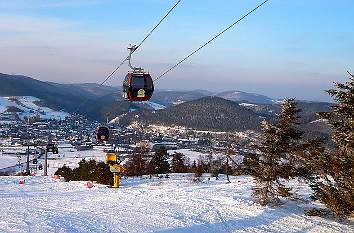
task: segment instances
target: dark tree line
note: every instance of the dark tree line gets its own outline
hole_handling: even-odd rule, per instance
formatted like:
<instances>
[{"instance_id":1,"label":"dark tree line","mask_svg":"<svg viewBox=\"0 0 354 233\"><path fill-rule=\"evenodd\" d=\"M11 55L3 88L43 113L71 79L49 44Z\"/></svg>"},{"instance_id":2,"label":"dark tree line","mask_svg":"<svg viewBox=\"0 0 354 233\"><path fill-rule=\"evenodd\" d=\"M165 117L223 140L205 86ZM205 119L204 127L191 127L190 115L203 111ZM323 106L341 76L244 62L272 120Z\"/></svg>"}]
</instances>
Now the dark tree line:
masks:
<instances>
[{"instance_id":1,"label":"dark tree line","mask_svg":"<svg viewBox=\"0 0 354 233\"><path fill-rule=\"evenodd\" d=\"M127 169L126 174L128 176L135 176L150 175L150 179L153 176L158 176L162 174L166 174L171 172L174 173L182 173L189 172L190 168L188 162L186 158L183 154L179 153L173 154L172 159L170 164L168 160L170 156L169 155L164 147L161 147L158 151L157 150L151 158L149 158L143 153L136 153L131 156L128 160L126 164Z\"/></svg>"},{"instance_id":2,"label":"dark tree line","mask_svg":"<svg viewBox=\"0 0 354 233\"><path fill-rule=\"evenodd\" d=\"M196 178L200 178L205 173L210 173L214 177L218 178L219 174L224 173L228 170L230 174L234 173L234 169L230 166L226 169L225 159L219 157L214 159L211 154L204 158L200 158L196 161L190 162L188 157L181 153L175 153L170 156L165 148L161 147L158 151L157 150L151 158L150 158L142 153L136 153L131 156L127 161L126 166L127 169L125 174L128 176L135 176L150 175L150 177L170 173L194 173ZM168 160L172 157L172 159Z\"/></svg>"},{"instance_id":3,"label":"dark tree line","mask_svg":"<svg viewBox=\"0 0 354 233\"><path fill-rule=\"evenodd\" d=\"M111 172L110 171L109 165L108 165L103 162L96 162L95 160L91 160L87 161L83 158L79 163L79 167L72 169L64 165L63 167L59 168L58 169L55 173L55 175L59 175L65 178L66 181L96 181L96 182L101 184L112 185L113 183L113 177Z\"/></svg>"}]
</instances>

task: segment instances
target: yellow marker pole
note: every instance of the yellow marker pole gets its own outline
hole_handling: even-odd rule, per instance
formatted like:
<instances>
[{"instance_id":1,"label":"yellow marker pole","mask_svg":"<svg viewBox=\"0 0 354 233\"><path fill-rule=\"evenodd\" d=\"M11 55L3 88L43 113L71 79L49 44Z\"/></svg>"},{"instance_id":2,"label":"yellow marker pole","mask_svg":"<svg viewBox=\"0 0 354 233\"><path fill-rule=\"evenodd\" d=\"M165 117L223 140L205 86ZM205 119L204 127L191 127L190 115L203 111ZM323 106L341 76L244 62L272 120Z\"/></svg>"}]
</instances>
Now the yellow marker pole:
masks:
<instances>
[{"instance_id":1,"label":"yellow marker pole","mask_svg":"<svg viewBox=\"0 0 354 233\"><path fill-rule=\"evenodd\" d=\"M119 188L119 182L120 178L118 174L116 173L114 173L114 188L117 188L115 189Z\"/></svg>"}]
</instances>

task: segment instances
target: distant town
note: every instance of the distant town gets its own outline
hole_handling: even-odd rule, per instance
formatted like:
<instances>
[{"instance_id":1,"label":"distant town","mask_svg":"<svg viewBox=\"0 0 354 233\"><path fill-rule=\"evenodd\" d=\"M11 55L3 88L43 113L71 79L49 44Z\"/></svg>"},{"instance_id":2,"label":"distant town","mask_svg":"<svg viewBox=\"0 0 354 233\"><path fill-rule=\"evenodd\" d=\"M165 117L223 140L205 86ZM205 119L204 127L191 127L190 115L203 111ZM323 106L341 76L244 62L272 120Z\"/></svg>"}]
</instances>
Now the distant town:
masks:
<instances>
[{"instance_id":1,"label":"distant town","mask_svg":"<svg viewBox=\"0 0 354 233\"><path fill-rule=\"evenodd\" d=\"M128 158L133 154L142 149L147 152L147 156L152 155L156 151L162 147L170 151L174 151L183 149L201 154L222 153L232 152L233 154L242 155L248 152L250 143L257 138L257 134L251 131L235 133L203 131L199 131L176 126L174 127L151 125L145 127L136 123L127 127L123 127L117 124L103 124L110 128L110 137L109 141L103 143L96 140L96 128L102 124L97 121L92 121L81 115L71 115L62 120L51 120L29 119L26 121L22 121L9 114L2 114L2 123L0 126L0 136L2 159L5 156L13 156L19 159L16 163L22 164L22 170L25 169L26 156L28 153L32 155L31 159L35 158L42 159L46 146L49 142L57 145L59 151L59 155L65 156L65 151L87 151L91 154L100 151L106 152L113 151L117 153L123 158ZM3 165L0 172L19 172L19 168L13 165L17 164L8 164L9 168ZM8 169L12 167L17 169Z\"/></svg>"}]
</instances>

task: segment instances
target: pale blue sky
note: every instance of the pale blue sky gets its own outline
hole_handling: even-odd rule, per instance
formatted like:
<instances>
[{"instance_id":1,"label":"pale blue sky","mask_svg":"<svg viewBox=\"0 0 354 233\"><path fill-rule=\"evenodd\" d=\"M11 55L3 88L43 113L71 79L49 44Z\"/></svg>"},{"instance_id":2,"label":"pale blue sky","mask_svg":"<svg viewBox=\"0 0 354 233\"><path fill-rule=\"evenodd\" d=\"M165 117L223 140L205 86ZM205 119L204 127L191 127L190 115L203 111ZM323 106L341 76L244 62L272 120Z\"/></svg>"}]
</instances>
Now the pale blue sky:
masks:
<instances>
[{"instance_id":1,"label":"pale blue sky","mask_svg":"<svg viewBox=\"0 0 354 233\"><path fill-rule=\"evenodd\" d=\"M344 71L354 69L354 0L272 0L254 14L158 82L156 88L173 89L207 89L212 91L239 90L264 94L273 97L294 97L311 100L330 100L322 90L331 87L333 81L345 81L347 77ZM101 82L127 54L126 48L129 43L138 43L176 1L163 0L0 0L0 72L27 75L41 80L67 83L86 82ZM161 26L146 42L135 55L134 61L148 70L155 77L262 1L252 0L183 0L180 4ZM124 66L109 84L119 85L128 67Z\"/></svg>"}]
</instances>

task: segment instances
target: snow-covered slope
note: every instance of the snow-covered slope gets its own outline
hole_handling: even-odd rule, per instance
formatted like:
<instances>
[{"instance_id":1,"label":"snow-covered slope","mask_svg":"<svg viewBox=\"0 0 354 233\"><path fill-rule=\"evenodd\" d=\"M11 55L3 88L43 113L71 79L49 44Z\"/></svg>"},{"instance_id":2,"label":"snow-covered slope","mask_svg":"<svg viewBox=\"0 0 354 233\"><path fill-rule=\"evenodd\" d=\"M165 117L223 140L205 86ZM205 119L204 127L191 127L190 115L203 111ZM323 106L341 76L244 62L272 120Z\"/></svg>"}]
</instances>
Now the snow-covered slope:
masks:
<instances>
[{"instance_id":1,"label":"snow-covered slope","mask_svg":"<svg viewBox=\"0 0 354 233\"><path fill-rule=\"evenodd\" d=\"M56 111L46 107L39 106L40 99L30 96L17 96L15 97L0 97L0 115L3 117L10 114L14 114L18 116L22 120L29 117L34 117L38 116L42 119L54 119L58 120L63 119L69 115L68 113L61 111Z\"/></svg>"},{"instance_id":2,"label":"snow-covered slope","mask_svg":"<svg viewBox=\"0 0 354 233\"><path fill-rule=\"evenodd\" d=\"M225 92L217 93L216 96L226 99L238 102L246 102L256 104L272 104L276 103L276 100L266 96L258 94L250 93L239 91L227 91Z\"/></svg>"},{"instance_id":3,"label":"snow-covered slope","mask_svg":"<svg viewBox=\"0 0 354 233\"><path fill-rule=\"evenodd\" d=\"M157 102L147 101L143 101L141 102L136 102L135 104L141 108L141 109L145 109L156 110L164 109L167 107L161 104L155 103Z\"/></svg>"},{"instance_id":4,"label":"snow-covered slope","mask_svg":"<svg viewBox=\"0 0 354 233\"><path fill-rule=\"evenodd\" d=\"M157 110L167 108L165 106L154 102L149 101L145 103L148 105L155 110Z\"/></svg>"},{"instance_id":5,"label":"snow-covered slope","mask_svg":"<svg viewBox=\"0 0 354 233\"><path fill-rule=\"evenodd\" d=\"M254 183L252 178L247 176L231 177L231 184L226 184L223 176L219 180L204 178L204 183L193 183L191 176L171 174L171 179L123 179L121 187L117 190L98 185L90 189L85 186L85 182L62 182L53 180L48 177L0 177L0 209L1 213L0 224L0 232L137 232L158 232L167 233L188 232L192 233L211 232L343 232L354 232L353 222L338 222L330 219L306 216L303 211L314 203L303 202L288 202L279 207L266 207L255 204L250 194ZM302 197L308 198L309 190L307 186L302 183L294 183L293 187L300 191ZM20 186L19 181L25 179L25 184Z\"/></svg>"}]
</instances>

